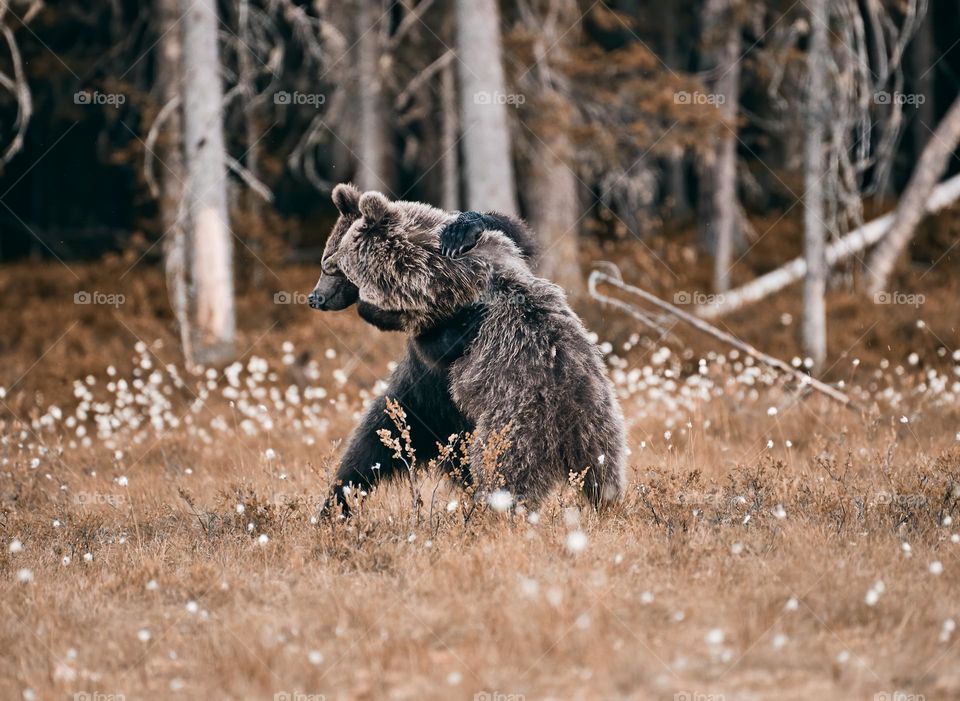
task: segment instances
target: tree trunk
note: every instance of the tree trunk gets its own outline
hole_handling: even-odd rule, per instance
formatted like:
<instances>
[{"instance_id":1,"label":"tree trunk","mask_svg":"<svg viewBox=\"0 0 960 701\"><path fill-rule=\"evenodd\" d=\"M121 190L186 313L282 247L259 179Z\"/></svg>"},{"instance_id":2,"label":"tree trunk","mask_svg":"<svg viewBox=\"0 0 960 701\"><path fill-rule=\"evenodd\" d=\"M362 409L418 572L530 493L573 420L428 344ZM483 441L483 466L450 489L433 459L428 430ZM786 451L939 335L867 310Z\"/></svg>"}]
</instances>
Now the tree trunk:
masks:
<instances>
[{"instance_id":1,"label":"tree trunk","mask_svg":"<svg viewBox=\"0 0 960 701\"><path fill-rule=\"evenodd\" d=\"M909 242L926 209L924 205L946 168L951 155L960 143L960 98L957 98L937 127L922 153L909 182L898 203L890 230L879 244L868 261L867 270L867 289L870 294L875 294L885 289L897 259Z\"/></svg>"},{"instance_id":2,"label":"tree trunk","mask_svg":"<svg viewBox=\"0 0 960 701\"><path fill-rule=\"evenodd\" d=\"M828 96L826 79L828 42L828 0L809 0L811 36L808 52L808 89L806 109L806 119L804 213L804 255L807 266L803 294L802 344L805 354L812 359L815 370L821 370L826 359L826 316L825 301L827 270L825 254L827 231L825 223L825 205L822 181L824 173L824 120L827 114Z\"/></svg>"},{"instance_id":3,"label":"tree trunk","mask_svg":"<svg viewBox=\"0 0 960 701\"><path fill-rule=\"evenodd\" d=\"M168 296L177 322L185 359L189 366L194 363L191 341L191 327L189 315L187 280L188 262L184 223L181 219L183 185L187 176L184 163L183 144L183 122L181 116L182 106L171 110L166 120L164 134L157 143L161 163L158 206L163 235L164 266ZM179 0L158 0L156 6L156 31L159 37L156 85L160 110L173 101L179 99L183 57L182 33L177 26L180 20Z\"/></svg>"},{"instance_id":4,"label":"tree trunk","mask_svg":"<svg viewBox=\"0 0 960 701\"><path fill-rule=\"evenodd\" d=\"M910 50L912 85L914 92L924 97L923 102L917 104L912 124L913 157L919 158L928 140L936 118L935 91L934 81L935 73L934 66L938 59L935 52L935 39L933 29L932 7L928 5L926 13L919 25L915 36L910 43Z\"/></svg>"},{"instance_id":5,"label":"tree trunk","mask_svg":"<svg viewBox=\"0 0 960 701\"><path fill-rule=\"evenodd\" d=\"M566 130L553 124L549 129L557 131L551 136L544 134L542 142L536 139L529 176L529 192L530 220L532 227L539 236L542 246L537 262L538 274L560 285L570 297L576 298L584 292L584 284L579 265L578 224L579 212L577 179L568 162L571 158L569 141Z\"/></svg>"},{"instance_id":6,"label":"tree trunk","mask_svg":"<svg viewBox=\"0 0 960 701\"><path fill-rule=\"evenodd\" d=\"M222 118L222 89L218 48L218 26L216 0L182 0L184 41L183 82L185 149L189 185L186 191L192 288L190 292L193 321L193 349L195 362L202 364L227 362L234 352L235 322L233 270L233 243L228 221L226 186L227 173Z\"/></svg>"},{"instance_id":7,"label":"tree trunk","mask_svg":"<svg viewBox=\"0 0 960 701\"><path fill-rule=\"evenodd\" d=\"M457 0L457 39L460 79L467 207L476 210L494 210L513 215L517 213L517 207L506 99L507 95L501 56L501 40L497 0Z\"/></svg>"},{"instance_id":8,"label":"tree trunk","mask_svg":"<svg viewBox=\"0 0 960 701\"><path fill-rule=\"evenodd\" d=\"M714 288L716 292L726 292L730 287L730 275L738 237L737 164L736 136L740 79L740 28L732 0L709 0L705 10L705 24L709 30L718 32L717 47L707 52L712 58L710 68L718 74L713 86L720 114L726 126L720 128L711 178L713 228L715 237L714 254Z\"/></svg>"},{"instance_id":9,"label":"tree trunk","mask_svg":"<svg viewBox=\"0 0 960 701\"><path fill-rule=\"evenodd\" d=\"M442 179L442 208L448 211L457 211L460 205L459 186L459 175L460 169L458 147L458 130L456 80L453 65L449 63L442 69L441 76L442 110L441 119L442 125L441 139Z\"/></svg>"},{"instance_id":10,"label":"tree trunk","mask_svg":"<svg viewBox=\"0 0 960 701\"><path fill-rule=\"evenodd\" d=\"M239 79L242 86L245 102L243 112L245 156L244 166L254 179L260 180L259 136L260 114L259 105L256 100L255 67L254 63L256 59L252 47L254 40L250 32L250 0L239 0L238 25L240 42L238 48ZM249 246L258 260L254 262L250 278L253 288L261 288L264 280L264 266L259 259L263 257L264 245L263 219L260 199L256 194L246 191L244 211L245 209L248 219L246 223Z\"/></svg>"},{"instance_id":11,"label":"tree trunk","mask_svg":"<svg viewBox=\"0 0 960 701\"><path fill-rule=\"evenodd\" d=\"M683 148L677 148L668 155L666 161L667 172L665 182L672 216L679 218L685 217L689 213L690 205L686 187L684 172L684 152ZM679 59L677 47L678 43L677 18L679 10L672 2L665 10L664 19L664 33L665 37L664 52L664 63L669 69L681 72L686 70Z\"/></svg>"},{"instance_id":12,"label":"tree trunk","mask_svg":"<svg viewBox=\"0 0 960 701\"><path fill-rule=\"evenodd\" d=\"M381 36L382 23L387 18L380 18L383 13L379 0L359 0L359 10L356 16L357 48L358 56L357 87L359 94L359 137L356 151L357 167L356 183L361 190L377 190L391 194L387 176L388 133L380 62L382 53Z\"/></svg>"}]
</instances>

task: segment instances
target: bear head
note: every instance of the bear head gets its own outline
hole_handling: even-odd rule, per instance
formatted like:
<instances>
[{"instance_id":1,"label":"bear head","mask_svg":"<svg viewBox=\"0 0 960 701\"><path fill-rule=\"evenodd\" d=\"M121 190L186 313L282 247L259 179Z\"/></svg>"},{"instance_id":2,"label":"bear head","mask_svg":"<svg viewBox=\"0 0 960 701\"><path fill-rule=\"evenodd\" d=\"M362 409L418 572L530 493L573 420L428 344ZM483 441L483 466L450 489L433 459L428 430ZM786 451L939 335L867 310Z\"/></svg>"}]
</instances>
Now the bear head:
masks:
<instances>
[{"instance_id":1,"label":"bear head","mask_svg":"<svg viewBox=\"0 0 960 701\"><path fill-rule=\"evenodd\" d=\"M444 256L440 250L440 233L457 216L423 203L403 201L392 202L380 193L371 191L363 194L358 202L359 216L340 240L337 252L331 252L330 267L337 266L359 289L359 301L383 311L403 312L404 330L416 333L454 315L465 307L484 301L492 275L513 268L530 275L518 246L500 231L484 231L472 250L460 257Z\"/></svg>"},{"instance_id":2,"label":"bear head","mask_svg":"<svg viewBox=\"0 0 960 701\"><path fill-rule=\"evenodd\" d=\"M358 301L359 295L358 287L348 280L336 263L336 253L344 236L350 228L360 217L359 203L361 196L361 191L351 184L345 183L336 185L332 193L332 199L340 215L327 239L321 263L321 275L313 291L309 296L309 304L314 310L335 311L346 309Z\"/></svg>"}]
</instances>

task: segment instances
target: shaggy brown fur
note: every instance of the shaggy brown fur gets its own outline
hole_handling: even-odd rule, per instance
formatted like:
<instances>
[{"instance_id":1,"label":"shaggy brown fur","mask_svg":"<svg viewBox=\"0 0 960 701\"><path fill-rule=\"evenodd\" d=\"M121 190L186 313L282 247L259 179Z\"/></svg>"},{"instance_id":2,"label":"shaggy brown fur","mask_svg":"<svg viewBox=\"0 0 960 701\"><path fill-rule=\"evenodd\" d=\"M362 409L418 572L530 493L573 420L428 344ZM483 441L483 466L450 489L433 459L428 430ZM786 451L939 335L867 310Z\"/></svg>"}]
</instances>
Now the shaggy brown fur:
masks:
<instances>
[{"instance_id":1,"label":"shaggy brown fur","mask_svg":"<svg viewBox=\"0 0 960 701\"><path fill-rule=\"evenodd\" d=\"M483 451L493 435L508 428L511 445L498 466L512 495L536 510L551 489L575 474L587 473L583 485L585 496L595 505L621 498L625 484L625 447L622 415L597 350L558 286L533 276L515 244L499 232L483 231L474 248L461 258L444 257L440 251L440 233L454 216L424 204L389 202L381 193L369 192L360 197L360 217L343 237L336 255L336 264L359 289L360 301L403 314L404 328L416 335L465 308L479 305L481 313L474 341L448 368L454 404L475 427L475 439L471 447L471 470L485 482Z\"/></svg>"}]
</instances>

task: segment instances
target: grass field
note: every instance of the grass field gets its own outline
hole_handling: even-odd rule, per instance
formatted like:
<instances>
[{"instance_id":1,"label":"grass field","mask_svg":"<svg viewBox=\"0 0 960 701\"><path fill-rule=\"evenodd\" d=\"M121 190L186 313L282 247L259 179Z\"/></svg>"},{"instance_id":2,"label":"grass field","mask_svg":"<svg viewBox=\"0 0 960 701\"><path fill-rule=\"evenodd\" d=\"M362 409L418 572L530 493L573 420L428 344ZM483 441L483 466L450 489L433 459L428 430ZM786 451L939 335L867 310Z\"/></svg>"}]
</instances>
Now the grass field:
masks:
<instances>
[{"instance_id":1,"label":"grass field","mask_svg":"<svg viewBox=\"0 0 960 701\"><path fill-rule=\"evenodd\" d=\"M400 699L827 699L960 699L960 576L960 366L955 318L915 325L920 311L873 307L842 332L862 339L831 350L836 362L828 374L867 408L862 416L815 395L800 399L771 374L720 348L644 342L613 317L586 317L598 334L622 402L630 434L630 490L625 502L601 515L580 507L572 487L557 495L536 517L479 507L437 476L423 474L418 509L407 483L376 491L349 523L315 518L336 465L337 452L403 341L374 331L350 314L324 315L247 300L240 363L194 376L180 367L163 300L143 279L128 280L125 300L114 308L75 307L64 302L76 281L6 271L0 279L13 304L0 378L0 537L0 698L7 699ZM872 338L877 324L909 327L899 346ZM294 287L310 289L309 273L301 272Z\"/></svg>"}]
</instances>

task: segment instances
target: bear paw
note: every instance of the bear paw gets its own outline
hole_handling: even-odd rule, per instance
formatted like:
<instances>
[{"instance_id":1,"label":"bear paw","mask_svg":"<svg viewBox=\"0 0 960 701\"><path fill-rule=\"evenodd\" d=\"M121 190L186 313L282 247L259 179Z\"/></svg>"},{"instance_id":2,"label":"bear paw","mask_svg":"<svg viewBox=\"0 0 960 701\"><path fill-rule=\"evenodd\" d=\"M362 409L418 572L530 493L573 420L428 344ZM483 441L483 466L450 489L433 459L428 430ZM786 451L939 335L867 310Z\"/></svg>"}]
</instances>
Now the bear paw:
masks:
<instances>
[{"instance_id":1,"label":"bear paw","mask_svg":"<svg viewBox=\"0 0 960 701\"><path fill-rule=\"evenodd\" d=\"M460 213L458 217L444 228L440 235L440 250L443 256L452 257L464 254L475 246L481 233L485 230L484 215L478 212L469 211Z\"/></svg>"}]
</instances>

